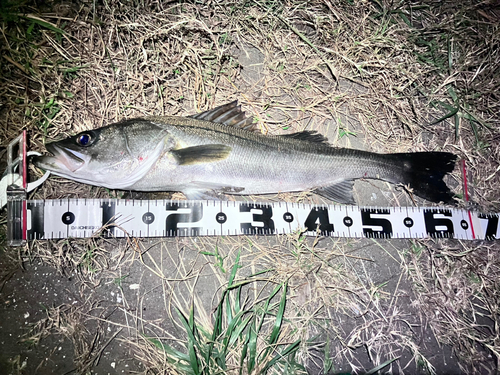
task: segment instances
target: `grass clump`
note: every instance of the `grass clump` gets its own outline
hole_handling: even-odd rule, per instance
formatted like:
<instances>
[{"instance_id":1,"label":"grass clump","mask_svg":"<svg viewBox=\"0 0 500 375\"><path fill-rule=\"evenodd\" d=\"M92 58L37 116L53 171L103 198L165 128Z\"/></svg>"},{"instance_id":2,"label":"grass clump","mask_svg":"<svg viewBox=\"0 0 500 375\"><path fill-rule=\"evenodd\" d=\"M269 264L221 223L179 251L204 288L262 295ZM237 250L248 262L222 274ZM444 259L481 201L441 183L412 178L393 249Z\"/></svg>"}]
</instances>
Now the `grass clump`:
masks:
<instances>
[{"instance_id":1,"label":"grass clump","mask_svg":"<svg viewBox=\"0 0 500 375\"><path fill-rule=\"evenodd\" d=\"M0 130L0 138L4 144L19 134L21 129L35 130L33 142L39 134L44 138L53 135L69 116L67 111L75 93L69 88L71 80L75 78L75 74L81 67L76 56L70 50L73 43L68 32L70 9L61 5L54 14L49 6L45 10L30 2L5 1L1 3L0 15L1 35L3 42L0 46L1 63L0 68L0 95L2 102L0 108L9 114Z\"/></svg>"},{"instance_id":2,"label":"grass clump","mask_svg":"<svg viewBox=\"0 0 500 375\"><path fill-rule=\"evenodd\" d=\"M196 321L194 307L192 303L188 317L176 308L178 318L187 335L186 348L187 352L182 352L157 339L148 338L155 346L167 353L167 360L182 374L200 375L233 373L238 374L294 374L307 373L304 367L296 361L295 357L300 347L300 340L290 343L280 341L286 304L287 284L283 283L277 286L265 297L251 303L242 299L242 288L247 287L257 282L252 276L241 280L234 280L239 266L239 254L238 254L227 285L218 304L213 313L215 320L212 327L206 327Z\"/></svg>"},{"instance_id":3,"label":"grass clump","mask_svg":"<svg viewBox=\"0 0 500 375\"><path fill-rule=\"evenodd\" d=\"M430 104L443 110L444 116L432 122L431 126L450 118L454 126L455 138L459 137L461 123L465 122L470 125L478 148L488 147L484 139L484 132L492 129L493 118L489 117L495 109L485 106L485 99L491 102L490 98L485 98L484 86L480 88L476 85L480 82L488 86L486 97L490 96L490 92L499 89L498 70L500 66L500 60L493 50L491 42L498 38L499 34L493 3L485 2L481 4L472 1L462 2L459 6L448 4L438 4L434 1L423 1L419 5L411 4L405 6L396 13L410 26L409 40L414 47L414 52L420 62L433 68L432 73L444 81L441 87L445 97L441 99L431 99Z\"/></svg>"}]
</instances>

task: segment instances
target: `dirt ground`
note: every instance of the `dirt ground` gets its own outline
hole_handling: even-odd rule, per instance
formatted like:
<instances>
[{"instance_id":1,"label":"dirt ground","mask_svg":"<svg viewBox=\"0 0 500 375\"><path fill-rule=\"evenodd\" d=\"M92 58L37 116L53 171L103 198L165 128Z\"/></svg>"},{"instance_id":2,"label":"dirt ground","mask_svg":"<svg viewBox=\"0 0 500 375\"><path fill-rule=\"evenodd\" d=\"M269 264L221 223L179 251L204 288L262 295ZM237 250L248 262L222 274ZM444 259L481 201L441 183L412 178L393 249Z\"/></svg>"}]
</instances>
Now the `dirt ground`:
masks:
<instances>
[{"instance_id":1,"label":"dirt ground","mask_svg":"<svg viewBox=\"0 0 500 375\"><path fill-rule=\"evenodd\" d=\"M3 5L2 34L1 145L5 145L23 129L28 129L31 149L44 151L43 143L128 118L149 115L189 115L238 99L249 116L254 116L263 133L282 134L315 129L335 145L379 152L452 151L468 162L473 189L471 203L463 201L463 180L458 167L446 181L456 194L458 207L474 207L485 212L500 212L499 107L497 78L500 8L493 2L434 2L404 3L326 0L309 2L112 2ZM299 233L283 236L151 239L76 239L32 242L21 248L7 248L4 233L0 257L0 374L154 374L267 373L354 374L377 373L414 374L498 374L500 357L498 241L489 241L304 238ZM30 197L48 199L71 197L114 198L185 198L179 193L151 194L111 191L53 177ZM224 299L224 325L232 337L224 370L219 363L196 369L172 349L190 354L191 333L198 340L194 350L200 358L218 322L219 301ZM403 189L381 181L369 180L355 182L355 200L361 206L423 206L431 203L412 199ZM256 340L256 367L250 370L251 354L246 353L253 322L231 333L229 305L237 312L238 301L263 323ZM307 192L251 198L257 201L286 201L327 204L322 197ZM191 310L197 328L188 333L178 312L189 318ZM279 334L271 344L276 319L282 312ZM241 289L230 288L234 280L242 283ZM280 311L283 290L287 305ZM42 173L32 168L33 178Z\"/></svg>"},{"instance_id":2,"label":"dirt ground","mask_svg":"<svg viewBox=\"0 0 500 375\"><path fill-rule=\"evenodd\" d=\"M110 270L98 275L99 285L85 285L74 275L62 275L55 269L40 262L28 265L26 270L16 270L1 291L5 305L2 312L1 341L6 349L2 351L3 368L16 367L23 373L43 374L56 373L86 373L74 363L82 361L88 366L86 370L96 374L144 372L147 366L128 341L136 335L134 327L139 326L146 332L160 337L170 335L183 337L183 333L166 318L164 296L176 290L175 286L165 290L159 278L145 265L137 261L121 263L114 272ZM319 307L314 289L320 287L315 280L305 276L290 281L292 305L301 313L290 313L298 321L293 324L301 327L304 338L312 341L304 359L309 373L321 373L325 354L321 343L331 340L332 373L364 372L385 358L373 353L362 343L374 334L390 336L391 332L382 332L389 327L394 335L414 342L405 347L398 343L383 343L388 353L398 357L398 367L391 368L390 373L429 373L424 363L415 361L413 347L417 345L420 354L430 362L437 373L460 373L456 357L449 346L438 344L433 334L423 327L410 282L401 273L401 252L409 246L407 241L394 241L385 249L367 240L349 244L345 241L341 246L349 245L353 271L359 275L357 282L371 288L376 284L377 292L386 296L376 305L377 312L371 311L366 296L349 300L348 311L338 311L335 305L322 307L314 316L314 324L303 324L301 315L310 314ZM201 305L209 312L214 307L214 293L220 286L216 271L203 259L196 248L213 246L214 240L202 239L194 246L180 240L163 241L148 251L157 264L163 263L163 269L168 278L176 278L170 271L188 263L199 269L198 282L194 288ZM274 255L280 257L289 256L285 247L273 238L253 238L241 240L218 241L219 251L242 246L246 251L242 264L250 263L247 267L257 266L252 258L261 256L262 251L247 249L245 245L237 242L255 241L259 247L267 246L276 250ZM31 325L36 325L43 321L44 329L54 329L58 334L30 337L27 333ZM332 240L322 240L321 251L327 252L340 245ZM337 341L341 339L354 341L348 354ZM77 348L85 345L81 341L93 342L94 348ZM120 275L127 276L120 285L116 281ZM402 324L388 323L392 319L401 320ZM261 267L272 261L268 260L257 263ZM184 304L190 299L182 294ZM354 257L364 259L359 264ZM381 327L369 327L372 323Z\"/></svg>"}]
</instances>

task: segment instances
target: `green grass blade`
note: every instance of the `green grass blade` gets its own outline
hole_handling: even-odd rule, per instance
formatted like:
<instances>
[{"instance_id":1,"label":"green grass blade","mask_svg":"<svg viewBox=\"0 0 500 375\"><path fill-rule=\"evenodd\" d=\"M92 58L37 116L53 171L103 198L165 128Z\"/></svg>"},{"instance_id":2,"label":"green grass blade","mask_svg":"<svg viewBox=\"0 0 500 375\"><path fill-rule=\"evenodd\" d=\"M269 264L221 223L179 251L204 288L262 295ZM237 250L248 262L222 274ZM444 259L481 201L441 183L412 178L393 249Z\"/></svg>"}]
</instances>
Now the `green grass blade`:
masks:
<instances>
[{"instance_id":1,"label":"green grass blade","mask_svg":"<svg viewBox=\"0 0 500 375\"><path fill-rule=\"evenodd\" d=\"M227 298L228 294L227 290L224 291L218 306L217 308L217 312L211 339L208 348L206 352L205 359L206 363L210 363L209 362L213 356L215 343L218 342L219 337L222 333L223 317L223 310L224 300ZM214 358L221 368L225 368L225 353L219 353Z\"/></svg>"},{"instance_id":2,"label":"green grass blade","mask_svg":"<svg viewBox=\"0 0 500 375\"><path fill-rule=\"evenodd\" d=\"M453 87L454 86L448 85L447 87L447 91L450 96L452 99L454 103L458 103L458 97Z\"/></svg>"},{"instance_id":3,"label":"green grass blade","mask_svg":"<svg viewBox=\"0 0 500 375\"><path fill-rule=\"evenodd\" d=\"M255 368L257 351L257 335L256 322L254 318L248 332L248 353L247 366L248 374L251 374Z\"/></svg>"},{"instance_id":4,"label":"green grass blade","mask_svg":"<svg viewBox=\"0 0 500 375\"><path fill-rule=\"evenodd\" d=\"M240 249L235 260L235 262L232 268L231 273L229 278L228 287L231 287L233 284L237 271L240 267L239 263L240 259L241 249Z\"/></svg>"},{"instance_id":5,"label":"green grass blade","mask_svg":"<svg viewBox=\"0 0 500 375\"><path fill-rule=\"evenodd\" d=\"M232 285L227 287L227 290L230 290L235 289L248 284L254 283L257 280L253 279L248 279L250 280L244 280L233 283Z\"/></svg>"},{"instance_id":6,"label":"green grass blade","mask_svg":"<svg viewBox=\"0 0 500 375\"><path fill-rule=\"evenodd\" d=\"M279 361L298 350L301 342L300 338L299 340L290 345L282 352L275 355L272 360L269 361L265 366L260 373L260 374L264 374Z\"/></svg>"},{"instance_id":7,"label":"green grass blade","mask_svg":"<svg viewBox=\"0 0 500 375\"><path fill-rule=\"evenodd\" d=\"M252 316L250 316L242 320L240 324L238 324L232 332L229 341L228 346L231 347L237 340L241 335L244 330L247 326L252 318Z\"/></svg>"},{"instance_id":8,"label":"green grass blade","mask_svg":"<svg viewBox=\"0 0 500 375\"><path fill-rule=\"evenodd\" d=\"M471 127L473 131L474 137L475 135L476 144L480 143L479 142L479 135L475 122L471 120L469 120Z\"/></svg>"},{"instance_id":9,"label":"green grass blade","mask_svg":"<svg viewBox=\"0 0 500 375\"><path fill-rule=\"evenodd\" d=\"M401 357L396 357L398 358L394 358L383 363L367 372L365 375L370 375L374 374L383 368L387 366L400 358Z\"/></svg>"},{"instance_id":10,"label":"green grass blade","mask_svg":"<svg viewBox=\"0 0 500 375\"><path fill-rule=\"evenodd\" d=\"M195 328L191 326L190 321L179 311L181 310L176 309L178 315L181 322L185 329L188 336L187 345L189 360L191 367L196 375L200 374L200 366L199 359L196 353L195 347L198 343L195 336ZM190 313L191 318L192 313Z\"/></svg>"},{"instance_id":11,"label":"green grass blade","mask_svg":"<svg viewBox=\"0 0 500 375\"><path fill-rule=\"evenodd\" d=\"M276 287L267 299L263 309L263 315L261 319L258 327L257 332L260 332L261 329L265 318L265 315L269 313L269 306L271 302L271 301L274 297L279 291L281 289L282 285L281 284Z\"/></svg>"},{"instance_id":12,"label":"green grass blade","mask_svg":"<svg viewBox=\"0 0 500 375\"><path fill-rule=\"evenodd\" d=\"M169 345L165 344L159 340L157 339L148 337L144 335L142 335L145 339L149 341L153 344L159 349L163 350L164 351L175 359L176 359L180 361L184 361L189 362L189 356L175 349Z\"/></svg>"},{"instance_id":13,"label":"green grass blade","mask_svg":"<svg viewBox=\"0 0 500 375\"><path fill-rule=\"evenodd\" d=\"M325 374L329 373L329 372L333 371L334 365L334 363L330 353L330 340L328 336L327 337L326 344L324 350L323 372Z\"/></svg>"},{"instance_id":14,"label":"green grass blade","mask_svg":"<svg viewBox=\"0 0 500 375\"><path fill-rule=\"evenodd\" d=\"M263 274L268 272L276 270L273 268L269 268L271 269L267 269L260 271L257 272L248 276L249 278Z\"/></svg>"},{"instance_id":15,"label":"green grass blade","mask_svg":"<svg viewBox=\"0 0 500 375\"><path fill-rule=\"evenodd\" d=\"M228 325L232 325L231 324L234 318L233 315L233 310L229 296L225 299L226 305L226 318ZM218 305L222 308L222 304ZM236 310L235 313L236 314L237 314Z\"/></svg>"},{"instance_id":16,"label":"green grass blade","mask_svg":"<svg viewBox=\"0 0 500 375\"><path fill-rule=\"evenodd\" d=\"M274 345L277 341L280 331L283 319L286 302L287 283L283 283L283 292L281 298L281 299L273 329L268 342L270 345Z\"/></svg>"},{"instance_id":17,"label":"green grass blade","mask_svg":"<svg viewBox=\"0 0 500 375\"><path fill-rule=\"evenodd\" d=\"M269 353L274 347L279 337L283 320L284 312L286 304L287 283L283 283L283 291L277 313L276 314L276 319L272 330L268 340L268 347L263 354L262 358L266 358Z\"/></svg>"},{"instance_id":18,"label":"green grass blade","mask_svg":"<svg viewBox=\"0 0 500 375\"><path fill-rule=\"evenodd\" d=\"M429 124L429 126L434 125L443 121L451 117L456 115L459 111L460 107L458 105L454 107L455 106L452 106L447 103L439 101L438 103L443 107L449 111L449 112L442 117L437 120L436 120Z\"/></svg>"},{"instance_id":19,"label":"green grass blade","mask_svg":"<svg viewBox=\"0 0 500 375\"><path fill-rule=\"evenodd\" d=\"M398 12L398 14L405 23L410 27L412 27L411 23L404 13L400 12Z\"/></svg>"},{"instance_id":20,"label":"green grass blade","mask_svg":"<svg viewBox=\"0 0 500 375\"><path fill-rule=\"evenodd\" d=\"M240 302L241 298L241 288L240 286L237 290L235 300L234 307L234 311L236 314L240 312L241 308Z\"/></svg>"},{"instance_id":21,"label":"green grass blade","mask_svg":"<svg viewBox=\"0 0 500 375\"><path fill-rule=\"evenodd\" d=\"M248 352L248 345L250 337L250 328L247 332L244 343L243 344L241 354L239 365L239 375L241 375L243 370L243 365Z\"/></svg>"},{"instance_id":22,"label":"green grass blade","mask_svg":"<svg viewBox=\"0 0 500 375\"><path fill-rule=\"evenodd\" d=\"M227 353L227 348L232 346L236 341L237 339L241 337L242 333L247 326L249 322L252 318L252 316L250 316L245 319L241 319L246 312L242 311L238 314L237 314L231 323L225 331L224 337L222 341L222 348L223 346L222 352L225 357Z\"/></svg>"},{"instance_id":23,"label":"green grass blade","mask_svg":"<svg viewBox=\"0 0 500 375\"><path fill-rule=\"evenodd\" d=\"M225 331L223 342L223 347L227 349L228 344L236 326L238 326L241 321L241 318L244 313L245 312L241 312L237 314L236 314L233 319L228 325L226 330Z\"/></svg>"},{"instance_id":24,"label":"green grass blade","mask_svg":"<svg viewBox=\"0 0 500 375\"><path fill-rule=\"evenodd\" d=\"M200 254L205 255L212 256L216 256L216 253L205 251L200 251Z\"/></svg>"},{"instance_id":25,"label":"green grass blade","mask_svg":"<svg viewBox=\"0 0 500 375\"><path fill-rule=\"evenodd\" d=\"M482 126L491 130L493 129L495 129L485 122L481 120L467 111L467 109L464 109L464 111L460 113L461 116L466 119L470 121L473 121L481 125Z\"/></svg>"},{"instance_id":26,"label":"green grass blade","mask_svg":"<svg viewBox=\"0 0 500 375\"><path fill-rule=\"evenodd\" d=\"M30 21L37 24L42 27L60 34L65 34L65 32L61 29L55 26L50 23L36 17L28 15L19 15L20 17Z\"/></svg>"},{"instance_id":27,"label":"green grass blade","mask_svg":"<svg viewBox=\"0 0 500 375\"><path fill-rule=\"evenodd\" d=\"M231 270L231 272L228 283L228 289L232 286L238 270L240 268L239 263L241 251L241 249L240 249L235 260L235 262ZM226 297L226 312L227 316L228 324L230 324L233 318L232 315L232 310L230 304L230 299Z\"/></svg>"},{"instance_id":28,"label":"green grass blade","mask_svg":"<svg viewBox=\"0 0 500 375\"><path fill-rule=\"evenodd\" d=\"M169 345L163 343L159 340L142 335L143 337L154 345L159 349L168 354L169 362L173 364L177 369L185 374L189 375L194 374L192 367L190 365L184 364L186 363L190 363L190 359L189 356L175 349ZM182 364L181 362L186 362Z\"/></svg>"}]
</instances>

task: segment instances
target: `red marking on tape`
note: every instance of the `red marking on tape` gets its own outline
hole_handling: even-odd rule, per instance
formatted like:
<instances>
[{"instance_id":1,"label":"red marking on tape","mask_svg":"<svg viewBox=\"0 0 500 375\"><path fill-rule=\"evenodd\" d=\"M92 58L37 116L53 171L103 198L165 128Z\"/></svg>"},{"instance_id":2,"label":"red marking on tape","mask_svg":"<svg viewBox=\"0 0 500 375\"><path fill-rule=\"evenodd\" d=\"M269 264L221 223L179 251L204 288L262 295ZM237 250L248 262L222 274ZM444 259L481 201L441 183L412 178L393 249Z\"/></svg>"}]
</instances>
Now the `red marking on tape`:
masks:
<instances>
[{"instance_id":1,"label":"red marking on tape","mask_svg":"<svg viewBox=\"0 0 500 375\"><path fill-rule=\"evenodd\" d=\"M22 203L22 237L23 241L26 241L27 239L27 207L26 200L23 200Z\"/></svg>"}]
</instances>

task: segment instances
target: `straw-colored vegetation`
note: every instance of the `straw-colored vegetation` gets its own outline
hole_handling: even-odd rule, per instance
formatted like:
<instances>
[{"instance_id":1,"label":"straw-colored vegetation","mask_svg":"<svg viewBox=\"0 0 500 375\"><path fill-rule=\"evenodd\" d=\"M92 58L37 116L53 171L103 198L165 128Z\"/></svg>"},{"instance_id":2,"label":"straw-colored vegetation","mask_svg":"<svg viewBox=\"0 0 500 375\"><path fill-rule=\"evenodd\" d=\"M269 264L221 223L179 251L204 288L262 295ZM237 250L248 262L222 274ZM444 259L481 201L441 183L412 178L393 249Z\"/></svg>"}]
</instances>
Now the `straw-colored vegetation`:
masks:
<instances>
[{"instance_id":1,"label":"straw-colored vegetation","mask_svg":"<svg viewBox=\"0 0 500 375\"><path fill-rule=\"evenodd\" d=\"M462 191L462 173L458 167L448 181L463 206L489 212L500 212L500 102L498 95L500 88L500 8L497 1L360 1L354 0L272 1L149 2L145 0L113 1L47 4L41 8L29 3L2 2L0 16L0 142L4 146L24 129L28 130L30 149L42 151L44 142L128 118L149 115L187 115L238 99L248 114L254 117L263 133L278 134L309 129L326 134L334 145L365 148L377 152L440 150L454 152L467 162L471 198L467 203ZM158 241L94 239L32 242L22 249L8 249L2 256L11 259L14 268L39 258L62 275L74 274L85 303L77 305L46 306L46 318L35 323L25 340L34 346L49 335L61 335L73 342L76 372L85 373L95 366L113 339L130 347L145 373L213 374L218 373L278 374L311 371L326 373L379 371L434 373L439 366L427 339L452 348L454 368L469 373L498 373L500 360L499 321L500 288L499 249L497 242L423 241L408 242L305 239L299 234L274 238L178 239ZM116 198L124 194L51 177L33 196L38 199L69 197ZM121 303L109 307L88 291L111 285L120 291ZM320 198L307 192L270 198L322 203ZM413 204L402 190L392 190L393 204ZM137 296L131 296L127 279L141 273ZM396 265L397 272L383 281L377 277L388 263ZM383 263L362 250L368 246L387 256ZM6 283L12 269L3 268L1 275ZM179 193L154 196L184 198ZM110 311L120 311L121 319L114 319ZM31 167L33 178L42 173ZM155 304L146 301L154 294ZM112 335L103 327L113 327Z\"/></svg>"}]
</instances>

